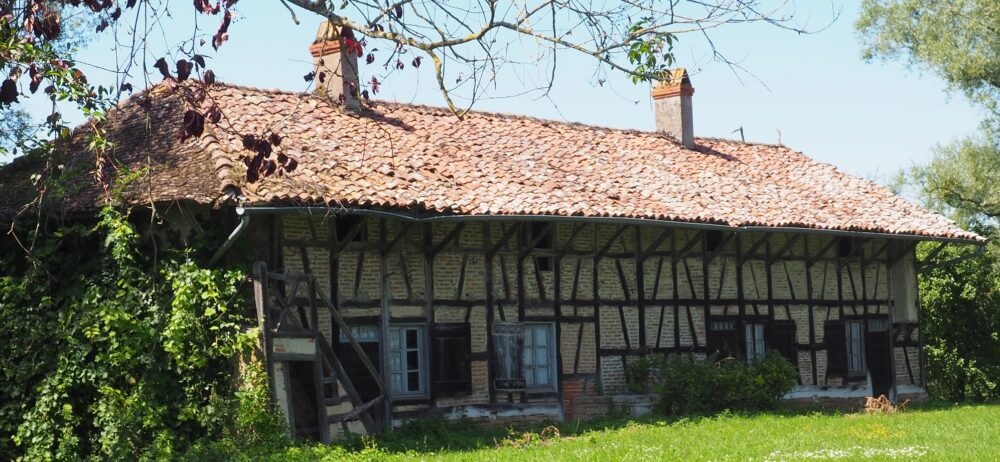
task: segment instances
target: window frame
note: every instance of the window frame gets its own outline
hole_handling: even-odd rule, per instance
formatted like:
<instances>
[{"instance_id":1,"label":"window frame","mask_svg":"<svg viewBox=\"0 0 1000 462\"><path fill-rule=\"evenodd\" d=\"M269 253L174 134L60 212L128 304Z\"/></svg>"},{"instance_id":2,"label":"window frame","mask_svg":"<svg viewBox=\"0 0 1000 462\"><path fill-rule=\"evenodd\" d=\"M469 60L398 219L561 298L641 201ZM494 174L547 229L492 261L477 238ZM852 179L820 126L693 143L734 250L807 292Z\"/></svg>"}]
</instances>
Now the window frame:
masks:
<instances>
[{"instance_id":1,"label":"window frame","mask_svg":"<svg viewBox=\"0 0 1000 462\"><path fill-rule=\"evenodd\" d=\"M525 390L530 393L537 393L552 392L558 390L558 375L557 348L555 336L555 324L550 322L525 322L523 325L522 372L525 382ZM537 330L545 333L547 353L546 357L548 373L548 383L540 385L534 382L535 374L538 367L534 362L536 345L534 334ZM533 350L529 366L528 352L529 347ZM533 377L529 380L529 371ZM529 344L529 334L531 339Z\"/></svg>"},{"instance_id":2,"label":"window frame","mask_svg":"<svg viewBox=\"0 0 1000 462\"><path fill-rule=\"evenodd\" d=\"M390 390L390 396L395 399L417 399L430 397L430 392L427 341L427 325L422 323L413 323L411 324L392 324L389 328L389 337L383 345L387 352L388 363L385 369L388 373L387 384ZM405 366L406 354L415 350L418 354L418 366L415 370L406 367L402 370L394 369L392 355L396 352L400 352L400 363ZM416 348L411 348L406 339L405 333L401 338L400 348L392 348L392 340L398 331L405 332L409 330L417 331ZM415 390L409 390L407 375L413 372L417 372L419 389ZM397 391L393 384L393 378L394 374L402 374L401 382L408 390Z\"/></svg>"},{"instance_id":3,"label":"window frame","mask_svg":"<svg viewBox=\"0 0 1000 462\"><path fill-rule=\"evenodd\" d=\"M862 320L844 320L846 356L846 366L848 375L853 377L864 375L866 371L866 366L864 354L864 329Z\"/></svg>"},{"instance_id":4,"label":"window frame","mask_svg":"<svg viewBox=\"0 0 1000 462\"><path fill-rule=\"evenodd\" d=\"M744 324L744 355L747 362L762 359L766 353L765 334L765 323L748 322Z\"/></svg>"}]
</instances>

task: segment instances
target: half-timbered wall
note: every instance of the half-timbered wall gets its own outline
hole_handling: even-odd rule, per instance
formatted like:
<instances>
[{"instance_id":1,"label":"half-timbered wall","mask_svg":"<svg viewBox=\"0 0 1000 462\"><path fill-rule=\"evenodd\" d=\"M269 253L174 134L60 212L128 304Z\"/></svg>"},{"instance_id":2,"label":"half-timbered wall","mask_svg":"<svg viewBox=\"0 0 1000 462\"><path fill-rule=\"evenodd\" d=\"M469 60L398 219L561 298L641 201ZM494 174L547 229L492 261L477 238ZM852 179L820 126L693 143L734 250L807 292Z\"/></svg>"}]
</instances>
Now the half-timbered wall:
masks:
<instances>
[{"instance_id":1,"label":"half-timbered wall","mask_svg":"<svg viewBox=\"0 0 1000 462\"><path fill-rule=\"evenodd\" d=\"M511 221L415 222L376 217L336 220L334 216L285 215L274 223L280 240L279 268L286 272L311 272L351 325L381 326L383 312L390 314L389 324L469 323L471 332L472 392L440 396L432 388L424 398L394 401L394 416L405 417L478 406L559 414L559 404L580 394L611 393L623 389L628 362L645 353L689 354L704 358L709 352L708 330L713 320L734 320L737 325L794 321L795 350L802 389L866 388L867 379L827 374L827 321L855 319L867 329L871 320L885 319L892 330L891 360L896 385L921 386L916 287L910 243L880 239L844 238L814 234L729 232L587 222L515 222ZM558 343L558 388L552 393L514 393L496 390L489 376L494 360L491 330L494 323L509 321L552 323ZM335 333L328 318L320 324Z\"/></svg>"}]
</instances>

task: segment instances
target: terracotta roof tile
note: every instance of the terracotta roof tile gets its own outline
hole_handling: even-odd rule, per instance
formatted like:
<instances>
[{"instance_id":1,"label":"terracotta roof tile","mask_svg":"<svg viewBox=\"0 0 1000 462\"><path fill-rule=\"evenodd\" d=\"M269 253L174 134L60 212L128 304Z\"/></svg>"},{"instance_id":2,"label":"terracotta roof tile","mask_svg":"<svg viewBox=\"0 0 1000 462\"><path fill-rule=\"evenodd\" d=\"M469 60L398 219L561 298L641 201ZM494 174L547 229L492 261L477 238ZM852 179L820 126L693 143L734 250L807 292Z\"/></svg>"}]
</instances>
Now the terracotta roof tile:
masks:
<instances>
[{"instance_id":1,"label":"terracotta roof tile","mask_svg":"<svg viewBox=\"0 0 1000 462\"><path fill-rule=\"evenodd\" d=\"M116 143L116 154L126 165L140 165L147 157L154 161L143 194L133 191L133 199L216 201L226 188L239 188L249 205L335 205L409 210L417 213L566 215L639 218L745 226L794 227L877 232L981 240L948 220L900 198L871 181L846 174L786 147L701 138L693 151L658 133L604 128L504 114L471 112L461 121L445 109L378 101L361 115L345 113L318 96L219 84L212 89L210 98L224 109L224 122L208 129L202 139L178 142L180 104L169 97L147 115L131 101L123 102L109 117L109 135ZM241 134L281 134L280 151L297 160L299 167L289 175L268 177L255 184L246 184ZM92 208L100 199L99 187L83 185L84 192L65 204L70 209ZM30 162L17 160L3 170L25 170ZM16 202L0 203L0 215L9 214ZM17 185L3 172L0 181L25 189L24 179Z\"/></svg>"}]
</instances>

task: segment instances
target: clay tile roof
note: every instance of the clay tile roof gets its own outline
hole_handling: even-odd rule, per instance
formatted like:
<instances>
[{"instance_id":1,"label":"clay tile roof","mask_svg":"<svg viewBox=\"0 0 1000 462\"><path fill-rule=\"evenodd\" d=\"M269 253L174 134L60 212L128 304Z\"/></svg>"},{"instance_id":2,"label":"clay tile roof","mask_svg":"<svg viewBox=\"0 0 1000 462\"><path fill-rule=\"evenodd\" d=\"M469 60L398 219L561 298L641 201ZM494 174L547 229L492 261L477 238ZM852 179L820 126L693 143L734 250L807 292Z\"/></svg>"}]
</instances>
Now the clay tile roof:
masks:
<instances>
[{"instance_id":1,"label":"clay tile roof","mask_svg":"<svg viewBox=\"0 0 1000 462\"><path fill-rule=\"evenodd\" d=\"M796 227L899 234L981 241L978 235L961 229L949 220L900 198L870 180L849 175L786 147L701 138L692 151L663 135L652 132L612 129L495 113L471 112L461 121L445 109L405 104L378 102L361 114L350 114L313 95L216 84L209 96L223 108L224 121L207 127L204 137L183 142L179 140L180 103L166 96L148 113L133 101L125 101L109 115L108 134L115 143L114 157L135 168L151 160L149 172L129 194L134 201L171 201L184 199L219 205L226 189L240 191L248 205L330 205L436 214L548 215L634 218L722 224L730 226ZM285 176L273 175L253 184L246 183L241 134L280 133L279 151L299 161L297 170ZM0 215L8 214L31 193L26 178L12 173L30 171L38 161L29 157L17 160L0 171L0 190L25 192L10 195L0 202ZM89 174L64 206L69 210L93 209L103 195ZM94 166L92 156L71 157L69 164Z\"/></svg>"}]
</instances>

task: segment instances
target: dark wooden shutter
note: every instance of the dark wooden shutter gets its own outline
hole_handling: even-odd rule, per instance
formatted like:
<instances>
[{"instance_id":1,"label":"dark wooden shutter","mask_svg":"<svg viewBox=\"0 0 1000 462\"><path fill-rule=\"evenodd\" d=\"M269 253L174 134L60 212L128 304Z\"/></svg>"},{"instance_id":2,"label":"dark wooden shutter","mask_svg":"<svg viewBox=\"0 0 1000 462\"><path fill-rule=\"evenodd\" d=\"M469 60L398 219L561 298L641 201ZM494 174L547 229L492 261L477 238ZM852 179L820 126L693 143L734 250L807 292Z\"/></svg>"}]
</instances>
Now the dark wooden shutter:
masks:
<instances>
[{"instance_id":1,"label":"dark wooden shutter","mask_svg":"<svg viewBox=\"0 0 1000 462\"><path fill-rule=\"evenodd\" d=\"M469 324L461 323L450 323L448 324L435 324L433 332L433 359L434 371L433 378L434 388L435 393L466 393L471 392L471 337Z\"/></svg>"},{"instance_id":2,"label":"dark wooden shutter","mask_svg":"<svg viewBox=\"0 0 1000 462\"><path fill-rule=\"evenodd\" d=\"M494 385L496 390L504 392L524 391L526 387L523 364L524 332L524 324L517 322L494 322L493 327L495 364L494 365Z\"/></svg>"},{"instance_id":3,"label":"dark wooden shutter","mask_svg":"<svg viewBox=\"0 0 1000 462\"><path fill-rule=\"evenodd\" d=\"M796 328L794 321L776 321L765 328L765 345L767 350L779 352L795 366L798 362L798 358Z\"/></svg>"},{"instance_id":4,"label":"dark wooden shutter","mask_svg":"<svg viewBox=\"0 0 1000 462\"><path fill-rule=\"evenodd\" d=\"M845 375L847 372L847 347L846 342L845 323L838 321L825 323L824 342L827 347L827 371L828 375Z\"/></svg>"},{"instance_id":5,"label":"dark wooden shutter","mask_svg":"<svg viewBox=\"0 0 1000 462\"><path fill-rule=\"evenodd\" d=\"M718 353L720 357L743 357L741 343L740 327L738 322L734 319L717 319L709 323L709 328L706 337L709 353Z\"/></svg>"}]
</instances>

